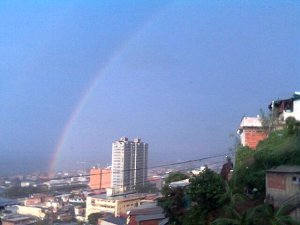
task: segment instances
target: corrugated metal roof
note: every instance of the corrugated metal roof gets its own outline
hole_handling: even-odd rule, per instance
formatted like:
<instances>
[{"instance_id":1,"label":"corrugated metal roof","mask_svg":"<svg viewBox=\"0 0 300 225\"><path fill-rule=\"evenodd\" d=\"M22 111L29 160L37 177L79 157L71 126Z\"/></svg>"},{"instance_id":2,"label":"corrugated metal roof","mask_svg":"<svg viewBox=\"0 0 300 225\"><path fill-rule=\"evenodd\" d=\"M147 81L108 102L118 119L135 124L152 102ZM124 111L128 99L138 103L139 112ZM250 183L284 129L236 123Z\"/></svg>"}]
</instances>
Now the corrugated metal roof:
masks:
<instances>
[{"instance_id":1,"label":"corrugated metal roof","mask_svg":"<svg viewBox=\"0 0 300 225\"><path fill-rule=\"evenodd\" d=\"M171 182L169 185L170 188L185 187L189 185L190 184L189 179L187 179L183 180L174 182Z\"/></svg>"},{"instance_id":2,"label":"corrugated metal roof","mask_svg":"<svg viewBox=\"0 0 300 225\"><path fill-rule=\"evenodd\" d=\"M145 203L129 211L131 212L127 213L130 215L143 215L158 214L163 213L163 208L160 208L162 207L156 205L156 203Z\"/></svg>"},{"instance_id":3,"label":"corrugated metal roof","mask_svg":"<svg viewBox=\"0 0 300 225\"><path fill-rule=\"evenodd\" d=\"M276 173L300 173L300 166L298 165L282 165L275 168L272 168L268 170L267 171L267 172Z\"/></svg>"},{"instance_id":4,"label":"corrugated metal roof","mask_svg":"<svg viewBox=\"0 0 300 225\"><path fill-rule=\"evenodd\" d=\"M168 223L169 219L168 218L164 218L166 219L161 220L159 224L157 225L166 225Z\"/></svg>"},{"instance_id":5,"label":"corrugated metal roof","mask_svg":"<svg viewBox=\"0 0 300 225\"><path fill-rule=\"evenodd\" d=\"M125 218L113 217L110 217L106 218L102 219L102 220L113 224L120 225L124 225L126 224L126 220Z\"/></svg>"},{"instance_id":6,"label":"corrugated metal roof","mask_svg":"<svg viewBox=\"0 0 300 225\"><path fill-rule=\"evenodd\" d=\"M152 220L165 219L165 215L161 213L161 214L145 215L140 215L136 216L136 219L138 222L148 220Z\"/></svg>"}]
</instances>

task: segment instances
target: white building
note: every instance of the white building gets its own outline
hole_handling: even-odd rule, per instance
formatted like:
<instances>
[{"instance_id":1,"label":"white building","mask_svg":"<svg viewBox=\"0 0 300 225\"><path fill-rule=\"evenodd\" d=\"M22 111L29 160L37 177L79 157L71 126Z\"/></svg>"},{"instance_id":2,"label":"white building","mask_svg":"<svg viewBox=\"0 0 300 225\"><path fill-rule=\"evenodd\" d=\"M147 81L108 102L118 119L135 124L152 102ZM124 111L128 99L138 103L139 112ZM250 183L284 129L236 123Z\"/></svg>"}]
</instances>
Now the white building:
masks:
<instances>
[{"instance_id":1,"label":"white building","mask_svg":"<svg viewBox=\"0 0 300 225\"><path fill-rule=\"evenodd\" d=\"M300 121L300 92L295 92L292 98L288 99L272 101L273 102L269 105L269 109L278 116L279 120L282 120L283 122L289 117L293 117L298 121Z\"/></svg>"},{"instance_id":2,"label":"white building","mask_svg":"<svg viewBox=\"0 0 300 225\"><path fill-rule=\"evenodd\" d=\"M243 146L247 146L252 149L256 149L256 148L259 143L267 138L267 134L266 130L263 126L261 118L259 116L255 117L243 117L240 124L239 128L237 132L240 136L241 144Z\"/></svg>"},{"instance_id":3,"label":"white building","mask_svg":"<svg viewBox=\"0 0 300 225\"><path fill-rule=\"evenodd\" d=\"M130 141L125 137L119 140L112 143L112 188L116 190L121 192L135 189L136 186L140 185L144 185L147 177L148 155L148 144L141 141L141 139L136 138L132 141Z\"/></svg>"}]
</instances>

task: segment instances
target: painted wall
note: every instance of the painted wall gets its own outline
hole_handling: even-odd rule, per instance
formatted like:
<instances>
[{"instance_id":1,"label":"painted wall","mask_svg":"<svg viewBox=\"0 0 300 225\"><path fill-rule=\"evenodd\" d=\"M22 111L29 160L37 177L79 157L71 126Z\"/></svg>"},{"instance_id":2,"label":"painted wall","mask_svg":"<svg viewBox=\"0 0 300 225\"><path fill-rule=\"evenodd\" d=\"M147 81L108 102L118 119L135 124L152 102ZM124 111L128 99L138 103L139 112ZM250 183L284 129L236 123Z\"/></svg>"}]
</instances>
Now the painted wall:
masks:
<instances>
[{"instance_id":1,"label":"painted wall","mask_svg":"<svg viewBox=\"0 0 300 225\"><path fill-rule=\"evenodd\" d=\"M110 169L106 169L94 168L90 170L90 181L89 185L92 190L97 190L109 188L111 187L111 171Z\"/></svg>"},{"instance_id":2,"label":"painted wall","mask_svg":"<svg viewBox=\"0 0 300 225\"><path fill-rule=\"evenodd\" d=\"M293 112L285 111L283 113L284 120L285 120L289 117L293 117L298 121L300 121L300 99L296 99L298 100L294 100L293 103Z\"/></svg>"},{"instance_id":3,"label":"painted wall","mask_svg":"<svg viewBox=\"0 0 300 225\"><path fill-rule=\"evenodd\" d=\"M44 219L45 218L45 214L42 210L41 208L36 207L22 206L18 206L18 214L27 215L29 215L37 217L41 219Z\"/></svg>"},{"instance_id":4,"label":"painted wall","mask_svg":"<svg viewBox=\"0 0 300 225\"><path fill-rule=\"evenodd\" d=\"M251 128L245 128L241 137L241 144L242 142L243 146L247 146L251 148L252 149L256 149L256 148L260 141L266 140L267 136L266 132L262 131L261 129Z\"/></svg>"}]
</instances>

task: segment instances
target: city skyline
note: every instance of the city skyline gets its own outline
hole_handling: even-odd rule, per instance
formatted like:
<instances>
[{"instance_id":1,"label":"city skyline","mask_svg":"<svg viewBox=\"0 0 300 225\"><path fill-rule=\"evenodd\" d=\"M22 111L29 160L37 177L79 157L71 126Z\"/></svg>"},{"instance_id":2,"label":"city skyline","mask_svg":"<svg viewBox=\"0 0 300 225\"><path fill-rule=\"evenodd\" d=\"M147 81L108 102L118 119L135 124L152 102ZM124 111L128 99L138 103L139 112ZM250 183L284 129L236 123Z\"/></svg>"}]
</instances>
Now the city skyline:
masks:
<instances>
[{"instance_id":1,"label":"city skyline","mask_svg":"<svg viewBox=\"0 0 300 225\"><path fill-rule=\"evenodd\" d=\"M90 2L82 1L21 2L1 1L0 6L0 47L0 147L0 174L41 171L46 172L72 168L85 167L95 164L106 166L111 163L111 141L123 136L132 138L139 136L152 145L149 154L149 165L182 161L227 152L233 145L234 140L228 136L235 133L243 116L256 116L262 108L268 115L268 106L272 100L290 98L295 91L300 91L300 50L300 2L275 1L230 2L224 3L207 1L203 2L193 1L113 1ZM168 157L161 157L162 153Z\"/></svg>"}]
</instances>

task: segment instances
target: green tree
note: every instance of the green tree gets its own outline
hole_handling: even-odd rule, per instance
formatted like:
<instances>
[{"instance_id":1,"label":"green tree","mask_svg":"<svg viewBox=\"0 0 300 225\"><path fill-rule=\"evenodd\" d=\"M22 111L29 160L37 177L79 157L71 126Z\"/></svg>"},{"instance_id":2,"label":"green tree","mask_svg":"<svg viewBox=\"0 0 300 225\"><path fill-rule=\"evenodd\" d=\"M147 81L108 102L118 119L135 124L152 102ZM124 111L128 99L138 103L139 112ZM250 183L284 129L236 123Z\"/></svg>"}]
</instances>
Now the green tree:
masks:
<instances>
[{"instance_id":1,"label":"green tree","mask_svg":"<svg viewBox=\"0 0 300 225\"><path fill-rule=\"evenodd\" d=\"M171 183L172 182L174 182L184 180L189 178L189 176L183 173L179 172L172 172L172 174L171 172L165 180L165 184L167 185Z\"/></svg>"},{"instance_id":2,"label":"green tree","mask_svg":"<svg viewBox=\"0 0 300 225\"><path fill-rule=\"evenodd\" d=\"M207 168L205 168L203 172L196 176L190 177L190 183L188 191L188 194L194 206L190 209L194 211L192 215L201 215L201 218L203 218L204 224L208 224L214 219L216 215L216 211L224 206L225 200L221 198L225 191L225 185L224 181L220 175L213 171Z\"/></svg>"},{"instance_id":3,"label":"green tree","mask_svg":"<svg viewBox=\"0 0 300 225\"><path fill-rule=\"evenodd\" d=\"M172 174L171 172L165 180L164 183L165 183L161 191L162 195L165 197L169 196L173 191L172 190L169 186L170 183L178 181L184 180L189 178L189 176L180 172L172 172Z\"/></svg>"},{"instance_id":4,"label":"green tree","mask_svg":"<svg viewBox=\"0 0 300 225\"><path fill-rule=\"evenodd\" d=\"M223 195L221 196L221 200L225 202L225 204L232 208L235 207L236 203L244 200L245 199L244 195L241 194L237 192L234 186L234 182L225 182L225 191Z\"/></svg>"},{"instance_id":5,"label":"green tree","mask_svg":"<svg viewBox=\"0 0 300 225\"><path fill-rule=\"evenodd\" d=\"M258 217L261 224L270 225L300 225L300 222L297 221L290 217L289 214L292 209L292 207L287 205L285 205L277 209L274 209L272 206L264 204L265 205L258 206L256 209L257 213L257 217Z\"/></svg>"},{"instance_id":6,"label":"green tree","mask_svg":"<svg viewBox=\"0 0 300 225\"><path fill-rule=\"evenodd\" d=\"M225 191L225 183L221 177L220 175L213 171L208 168L205 168L202 173L196 176L191 177L190 180L190 184L189 188L188 193L192 201L193 202L194 202L200 206L205 206L205 208L209 211L211 211L219 208L223 206L225 202L221 198Z\"/></svg>"},{"instance_id":7,"label":"green tree","mask_svg":"<svg viewBox=\"0 0 300 225\"><path fill-rule=\"evenodd\" d=\"M42 193L46 191L45 189L37 187L27 187L13 186L5 191L4 196L11 198L14 198L27 197L32 194L37 193Z\"/></svg>"},{"instance_id":8,"label":"green tree","mask_svg":"<svg viewBox=\"0 0 300 225\"><path fill-rule=\"evenodd\" d=\"M185 205L185 194L183 188L174 188L169 190L169 195L164 197L159 200L159 205L164 208L164 211L169 219L170 224L174 224L178 225L182 224L184 216L186 212Z\"/></svg>"},{"instance_id":9,"label":"green tree","mask_svg":"<svg viewBox=\"0 0 300 225\"><path fill-rule=\"evenodd\" d=\"M300 122L299 122L293 117L288 117L285 122L286 122L286 126L288 134L291 135L297 135L297 137L300 133L299 130L300 132Z\"/></svg>"},{"instance_id":10,"label":"green tree","mask_svg":"<svg viewBox=\"0 0 300 225\"><path fill-rule=\"evenodd\" d=\"M165 180L165 184L162 190L163 197L159 200L159 204L164 210L166 214L169 219L170 224L182 224L184 216L186 212L186 201L185 196L186 196L184 188L170 188L169 185L170 183L186 179L189 177L187 175L179 172L173 172L175 173L170 173L168 177Z\"/></svg>"},{"instance_id":11,"label":"green tree","mask_svg":"<svg viewBox=\"0 0 300 225\"><path fill-rule=\"evenodd\" d=\"M88 221L89 223L94 225L98 224L98 219L101 218L102 218L106 215L102 213L93 213L88 216Z\"/></svg>"},{"instance_id":12,"label":"green tree","mask_svg":"<svg viewBox=\"0 0 300 225\"><path fill-rule=\"evenodd\" d=\"M207 215L207 211L197 205L195 205L191 207L186 214L186 215L183 220L183 225L205 225L206 223Z\"/></svg>"},{"instance_id":13,"label":"green tree","mask_svg":"<svg viewBox=\"0 0 300 225\"><path fill-rule=\"evenodd\" d=\"M219 218L213 221L212 225L254 225L259 223L255 223L254 218L255 220L255 207L254 209L252 208L246 210L242 213L239 213L236 209L227 206L226 209L228 216L228 218Z\"/></svg>"},{"instance_id":14,"label":"green tree","mask_svg":"<svg viewBox=\"0 0 300 225\"><path fill-rule=\"evenodd\" d=\"M138 193L157 193L160 191L156 188L155 184L149 183L151 182L147 182L143 185L137 185L135 189Z\"/></svg>"}]
</instances>

